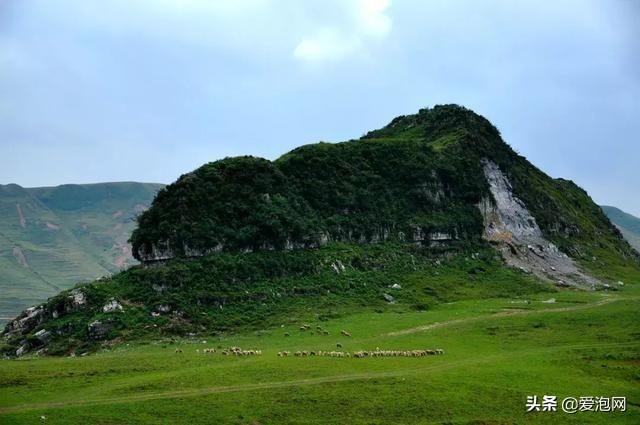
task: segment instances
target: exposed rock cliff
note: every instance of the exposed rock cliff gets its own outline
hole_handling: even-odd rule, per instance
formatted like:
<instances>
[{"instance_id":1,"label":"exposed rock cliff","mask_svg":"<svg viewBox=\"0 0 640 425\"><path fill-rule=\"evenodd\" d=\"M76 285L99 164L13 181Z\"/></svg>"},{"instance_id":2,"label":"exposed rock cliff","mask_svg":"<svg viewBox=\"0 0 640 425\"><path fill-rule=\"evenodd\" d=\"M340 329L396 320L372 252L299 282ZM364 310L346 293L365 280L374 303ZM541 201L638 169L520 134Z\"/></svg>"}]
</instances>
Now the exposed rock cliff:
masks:
<instances>
[{"instance_id":1,"label":"exposed rock cliff","mask_svg":"<svg viewBox=\"0 0 640 425\"><path fill-rule=\"evenodd\" d=\"M496 164L489 160L482 159L483 170L490 188L491 197L484 198L478 206L484 218L484 237L488 240L497 243L503 256L509 265L519 268L528 273L533 273L542 278L549 279L560 285L577 285L594 289L598 285L602 285L598 280L582 272L568 255L559 251L555 245L544 237L540 228L534 218L521 200L514 196L512 187L508 179Z\"/></svg>"}]
</instances>

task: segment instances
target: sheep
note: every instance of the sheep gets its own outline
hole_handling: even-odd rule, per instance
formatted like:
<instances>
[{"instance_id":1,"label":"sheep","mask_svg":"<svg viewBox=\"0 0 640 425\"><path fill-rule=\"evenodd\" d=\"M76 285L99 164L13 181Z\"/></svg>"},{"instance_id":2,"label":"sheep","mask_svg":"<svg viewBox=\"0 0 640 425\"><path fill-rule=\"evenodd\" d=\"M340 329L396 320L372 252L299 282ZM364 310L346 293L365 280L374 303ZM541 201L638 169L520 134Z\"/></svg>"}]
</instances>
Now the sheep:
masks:
<instances>
[{"instance_id":1,"label":"sheep","mask_svg":"<svg viewBox=\"0 0 640 425\"><path fill-rule=\"evenodd\" d=\"M287 332L285 332L284 335L285 337L289 337L291 335Z\"/></svg>"},{"instance_id":2,"label":"sheep","mask_svg":"<svg viewBox=\"0 0 640 425\"><path fill-rule=\"evenodd\" d=\"M341 335L348 337L349 337L353 336L348 332L345 330L341 330Z\"/></svg>"},{"instance_id":3,"label":"sheep","mask_svg":"<svg viewBox=\"0 0 640 425\"><path fill-rule=\"evenodd\" d=\"M175 351L175 353L183 353L183 350L180 348L176 348Z\"/></svg>"},{"instance_id":4,"label":"sheep","mask_svg":"<svg viewBox=\"0 0 640 425\"><path fill-rule=\"evenodd\" d=\"M430 350L423 349L405 350L383 350L376 346L376 349L371 351L363 350L356 351L352 353L340 350L324 351L320 350L316 351L309 351L305 350L294 352L295 357L319 356L345 358L388 357L413 357L411 358L422 357L438 354L443 354L444 350L440 349ZM278 357L285 357L290 354L287 352L278 352ZM258 354L262 352L250 350L247 355ZM339 350L342 346L339 342L336 346Z\"/></svg>"}]
</instances>

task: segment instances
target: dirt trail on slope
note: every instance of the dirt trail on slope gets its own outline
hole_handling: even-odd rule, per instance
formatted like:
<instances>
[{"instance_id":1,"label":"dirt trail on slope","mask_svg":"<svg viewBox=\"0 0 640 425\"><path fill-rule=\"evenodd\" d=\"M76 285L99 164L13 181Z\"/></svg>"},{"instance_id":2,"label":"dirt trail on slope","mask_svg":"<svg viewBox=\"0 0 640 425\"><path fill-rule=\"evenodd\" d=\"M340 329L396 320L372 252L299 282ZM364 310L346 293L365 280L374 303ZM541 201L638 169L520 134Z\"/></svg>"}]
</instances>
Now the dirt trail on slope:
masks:
<instances>
[{"instance_id":1,"label":"dirt trail on slope","mask_svg":"<svg viewBox=\"0 0 640 425\"><path fill-rule=\"evenodd\" d=\"M508 311L504 311L497 313L486 315L476 316L433 323L416 327L388 333L384 336L398 336L416 333L449 326L493 318L508 317L532 314L554 312L566 312L592 308L613 302L623 300L632 300L636 298L628 297L624 298L618 297L610 297L594 302L575 306L571 306L536 310Z\"/></svg>"}]
</instances>

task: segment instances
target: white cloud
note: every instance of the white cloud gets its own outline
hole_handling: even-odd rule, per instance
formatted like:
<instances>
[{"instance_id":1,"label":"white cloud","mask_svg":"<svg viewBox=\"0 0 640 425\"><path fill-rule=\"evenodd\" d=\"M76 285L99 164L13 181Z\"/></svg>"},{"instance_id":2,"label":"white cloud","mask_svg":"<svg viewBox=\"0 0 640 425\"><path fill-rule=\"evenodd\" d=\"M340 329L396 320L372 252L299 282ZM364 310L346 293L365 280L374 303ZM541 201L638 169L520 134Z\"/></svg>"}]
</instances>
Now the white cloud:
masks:
<instances>
[{"instance_id":1,"label":"white cloud","mask_svg":"<svg viewBox=\"0 0 640 425\"><path fill-rule=\"evenodd\" d=\"M388 35L392 26L392 21L385 13L390 5L390 0L358 0L351 3L348 11L349 17L346 24L347 28L341 28L337 26L324 26L317 30L312 36L304 38L294 49L294 57L300 60L312 62L341 59L353 54L365 47L367 43L375 39L382 39Z\"/></svg>"}]
</instances>

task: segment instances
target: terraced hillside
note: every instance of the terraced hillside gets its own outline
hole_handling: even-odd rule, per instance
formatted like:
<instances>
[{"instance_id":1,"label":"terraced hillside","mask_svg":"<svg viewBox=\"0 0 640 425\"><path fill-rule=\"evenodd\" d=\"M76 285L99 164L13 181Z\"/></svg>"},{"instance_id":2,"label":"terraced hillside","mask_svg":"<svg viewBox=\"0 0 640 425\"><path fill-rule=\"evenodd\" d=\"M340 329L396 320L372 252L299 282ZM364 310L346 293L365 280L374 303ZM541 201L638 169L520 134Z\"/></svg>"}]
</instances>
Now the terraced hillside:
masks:
<instances>
[{"instance_id":1,"label":"terraced hillside","mask_svg":"<svg viewBox=\"0 0 640 425\"><path fill-rule=\"evenodd\" d=\"M90 185L67 185L43 188L26 188L13 184L0 186L0 294L0 318L6 321L28 306L40 302L81 281L87 281L116 272L135 263L127 240L135 224L134 218L147 208L161 185L134 183L105 183Z\"/></svg>"}]
</instances>

